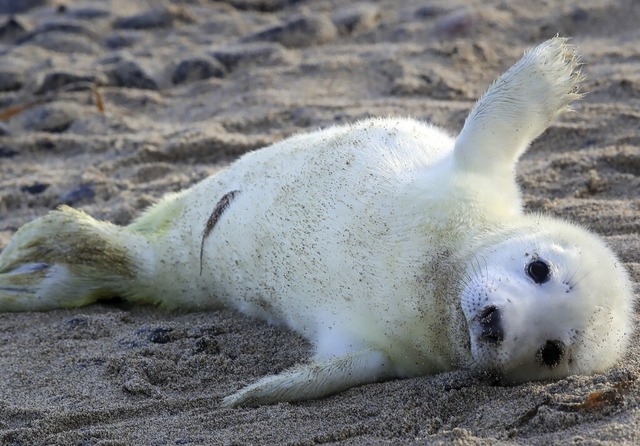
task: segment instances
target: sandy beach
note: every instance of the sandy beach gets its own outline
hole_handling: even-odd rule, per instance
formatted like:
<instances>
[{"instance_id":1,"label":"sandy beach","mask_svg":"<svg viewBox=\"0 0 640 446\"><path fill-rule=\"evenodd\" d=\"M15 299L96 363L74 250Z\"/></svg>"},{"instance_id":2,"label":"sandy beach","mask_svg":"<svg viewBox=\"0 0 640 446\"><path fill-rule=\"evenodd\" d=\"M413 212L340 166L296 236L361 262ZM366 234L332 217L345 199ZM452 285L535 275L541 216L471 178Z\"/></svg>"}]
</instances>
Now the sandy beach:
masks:
<instances>
[{"instance_id":1,"label":"sandy beach","mask_svg":"<svg viewBox=\"0 0 640 446\"><path fill-rule=\"evenodd\" d=\"M456 136L477 97L530 47L557 34L570 37L583 55L586 97L534 142L517 169L528 211L546 213L575 221L601 234L621 258L640 292L640 6L635 0L540 1L389 0L353 2L337 0L95 0L0 0L0 251L21 225L64 203L118 224L125 224L166 193L180 190L224 168L241 154L301 132L373 116L409 116L434 123ZM0 315L0 443L8 445L94 445L389 444L637 444L640 440L640 350L637 333L624 360L605 374L496 387L465 371L366 385L320 400L243 409L220 409L220 399L262 376L277 373L310 357L310 345L292 332L244 317L235 311L179 312L108 302L77 309Z\"/></svg>"}]
</instances>

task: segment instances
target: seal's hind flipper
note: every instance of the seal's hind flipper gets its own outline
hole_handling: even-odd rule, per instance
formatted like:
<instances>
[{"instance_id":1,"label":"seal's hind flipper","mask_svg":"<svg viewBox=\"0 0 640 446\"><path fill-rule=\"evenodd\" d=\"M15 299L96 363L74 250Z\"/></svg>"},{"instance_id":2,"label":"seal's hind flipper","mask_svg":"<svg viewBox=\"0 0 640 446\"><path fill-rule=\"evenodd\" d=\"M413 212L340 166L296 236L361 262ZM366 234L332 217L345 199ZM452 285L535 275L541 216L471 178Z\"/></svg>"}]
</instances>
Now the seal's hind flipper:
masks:
<instances>
[{"instance_id":1,"label":"seal's hind flipper","mask_svg":"<svg viewBox=\"0 0 640 446\"><path fill-rule=\"evenodd\" d=\"M582 97L578 87L583 78L579 68L580 64L574 47L567 44L567 39L555 37L530 50L513 66L496 81L479 100L467 118L464 126L456 141L454 154L457 168L489 176L505 176L512 180L515 162L524 152L530 143L546 129L560 114L568 109L571 102Z\"/></svg>"},{"instance_id":2,"label":"seal's hind flipper","mask_svg":"<svg viewBox=\"0 0 640 446\"><path fill-rule=\"evenodd\" d=\"M11 307L17 310L29 308L27 302L32 301L37 298L37 284L42 282L45 278L50 267L47 263L26 263L16 268L0 274L0 309ZM21 302L27 306L21 308Z\"/></svg>"},{"instance_id":3,"label":"seal's hind flipper","mask_svg":"<svg viewBox=\"0 0 640 446\"><path fill-rule=\"evenodd\" d=\"M139 274L137 263L141 253L145 248L146 240L137 234L133 234L118 226L96 220L84 213L68 207L62 207L26 225L17 232L9 244L0 254L0 311L43 310L64 307L74 307L91 303L101 298L127 295Z\"/></svg>"},{"instance_id":4,"label":"seal's hind flipper","mask_svg":"<svg viewBox=\"0 0 640 446\"><path fill-rule=\"evenodd\" d=\"M315 362L297 367L278 375L268 376L254 383L223 399L221 406L226 407L242 407L285 402L300 401L319 398L343 391L354 386L375 382L396 376L389 358L382 352L370 349L366 349L334 358L322 362Z\"/></svg>"}]
</instances>

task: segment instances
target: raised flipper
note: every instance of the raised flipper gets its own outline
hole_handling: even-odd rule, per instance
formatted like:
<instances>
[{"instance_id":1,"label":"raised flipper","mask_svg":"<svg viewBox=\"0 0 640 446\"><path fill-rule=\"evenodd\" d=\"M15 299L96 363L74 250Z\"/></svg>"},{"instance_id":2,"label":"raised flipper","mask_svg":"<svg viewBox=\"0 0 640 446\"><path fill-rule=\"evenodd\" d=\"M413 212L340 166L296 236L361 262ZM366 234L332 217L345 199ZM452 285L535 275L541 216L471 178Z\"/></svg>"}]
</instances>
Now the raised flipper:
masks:
<instances>
[{"instance_id":1,"label":"raised flipper","mask_svg":"<svg viewBox=\"0 0 640 446\"><path fill-rule=\"evenodd\" d=\"M255 406L280 402L299 401L318 398L337 393L352 387L395 377L394 369L388 357L380 351L369 349L360 351L329 359L323 362L317 362L293 368L278 375L268 376L254 383L223 399L221 406L229 407Z\"/></svg>"},{"instance_id":2,"label":"raised flipper","mask_svg":"<svg viewBox=\"0 0 640 446\"><path fill-rule=\"evenodd\" d=\"M140 269L150 242L142 236L110 223L97 221L83 212L64 206L24 226L16 233L9 244L0 254L0 311L17 311L44 310L65 307L75 307L91 303L101 298L119 295L127 298L136 289L135 285L141 274Z\"/></svg>"},{"instance_id":3,"label":"raised flipper","mask_svg":"<svg viewBox=\"0 0 640 446\"><path fill-rule=\"evenodd\" d=\"M583 78L575 48L567 43L567 39L555 37L530 50L513 66L496 81L479 100L467 118L464 126L455 143L455 157L456 167L464 170L481 173L487 176L506 176L512 179L516 161L524 152L532 141L538 136L563 112L569 109L569 103L583 96L579 92L579 85Z\"/></svg>"}]
</instances>

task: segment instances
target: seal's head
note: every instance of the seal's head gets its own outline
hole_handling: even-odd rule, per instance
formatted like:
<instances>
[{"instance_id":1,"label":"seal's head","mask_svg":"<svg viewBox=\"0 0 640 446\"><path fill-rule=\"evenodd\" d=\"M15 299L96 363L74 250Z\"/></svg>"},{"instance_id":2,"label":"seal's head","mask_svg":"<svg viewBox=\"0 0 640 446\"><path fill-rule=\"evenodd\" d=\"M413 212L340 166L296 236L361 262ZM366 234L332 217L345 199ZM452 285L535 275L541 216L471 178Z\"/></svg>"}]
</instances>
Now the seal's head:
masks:
<instances>
[{"instance_id":1,"label":"seal's head","mask_svg":"<svg viewBox=\"0 0 640 446\"><path fill-rule=\"evenodd\" d=\"M632 287L626 272L620 262L605 244L589 232L570 224L536 216L526 225L515 231L509 231L496 242L480 251L467 268L462 295L462 307L469 329L471 352L475 369L490 372L506 383L562 377L574 374L587 374L604 370L614 364L621 356L631 333L632 299Z\"/></svg>"}]
</instances>

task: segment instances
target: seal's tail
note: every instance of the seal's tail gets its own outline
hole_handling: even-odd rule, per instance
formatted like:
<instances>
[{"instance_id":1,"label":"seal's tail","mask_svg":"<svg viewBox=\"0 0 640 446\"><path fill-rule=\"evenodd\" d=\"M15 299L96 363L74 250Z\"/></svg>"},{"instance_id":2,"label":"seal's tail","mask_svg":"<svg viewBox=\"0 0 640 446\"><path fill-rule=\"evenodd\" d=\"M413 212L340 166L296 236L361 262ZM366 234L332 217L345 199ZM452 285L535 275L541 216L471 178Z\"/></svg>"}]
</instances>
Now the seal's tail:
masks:
<instances>
[{"instance_id":1,"label":"seal's tail","mask_svg":"<svg viewBox=\"0 0 640 446\"><path fill-rule=\"evenodd\" d=\"M144 261L151 251L149 239L142 234L109 223L96 220L80 211L64 206L24 226L15 235L9 244L0 254L0 311L44 310L63 307L76 307L94 302L99 299L120 296L130 299L152 301L151 296L145 296L139 280L145 276Z\"/></svg>"}]
</instances>

